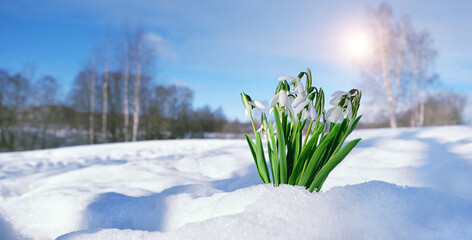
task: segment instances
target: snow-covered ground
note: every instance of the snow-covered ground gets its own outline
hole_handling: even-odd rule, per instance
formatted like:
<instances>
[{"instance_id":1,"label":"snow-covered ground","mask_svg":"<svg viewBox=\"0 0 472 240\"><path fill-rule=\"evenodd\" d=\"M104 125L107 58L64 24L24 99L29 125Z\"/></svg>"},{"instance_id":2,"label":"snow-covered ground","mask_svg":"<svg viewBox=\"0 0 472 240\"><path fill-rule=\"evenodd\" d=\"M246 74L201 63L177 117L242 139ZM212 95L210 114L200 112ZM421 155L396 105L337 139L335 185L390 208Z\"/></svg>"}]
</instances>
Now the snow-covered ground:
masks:
<instances>
[{"instance_id":1,"label":"snow-covered ground","mask_svg":"<svg viewBox=\"0 0 472 240\"><path fill-rule=\"evenodd\" d=\"M213 239L472 239L472 127L460 126L448 126L417 129L398 129L356 130L351 138L364 138L348 157L332 172L320 193L310 193L301 187L283 186L277 188L261 184L245 140L176 140L110 144L0 154L0 239Z\"/></svg>"}]
</instances>

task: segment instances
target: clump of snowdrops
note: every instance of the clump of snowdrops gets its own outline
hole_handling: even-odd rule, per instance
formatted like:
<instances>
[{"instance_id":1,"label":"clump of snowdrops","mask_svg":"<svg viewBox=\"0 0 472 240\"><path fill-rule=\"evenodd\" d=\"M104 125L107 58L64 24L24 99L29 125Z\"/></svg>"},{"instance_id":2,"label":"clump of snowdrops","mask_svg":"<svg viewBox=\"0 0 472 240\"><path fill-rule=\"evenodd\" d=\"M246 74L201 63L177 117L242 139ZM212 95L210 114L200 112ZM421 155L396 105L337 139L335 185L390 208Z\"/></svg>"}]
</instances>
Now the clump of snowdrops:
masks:
<instances>
[{"instance_id":1,"label":"clump of snowdrops","mask_svg":"<svg viewBox=\"0 0 472 240\"><path fill-rule=\"evenodd\" d=\"M356 126L361 117L357 115L362 93L358 89L353 89L347 92L337 91L331 95L330 108L325 112L325 98L323 90L312 86L312 77L310 68L296 77L284 76L279 77L279 82L269 107L269 114L273 114L274 123L268 120L265 105L253 99L242 91L241 96L246 110L246 114L250 116L255 137L255 142L247 133L245 136L247 141L260 177L264 183L272 183L276 186L285 184L305 186L310 192L319 191L331 171L342 161L361 139L355 139L343 146L346 139ZM252 112L255 108L262 111L260 125L257 129ZM266 138L267 143L270 172L267 164L261 135ZM305 87L301 81L304 76L306 80Z\"/></svg>"}]
</instances>

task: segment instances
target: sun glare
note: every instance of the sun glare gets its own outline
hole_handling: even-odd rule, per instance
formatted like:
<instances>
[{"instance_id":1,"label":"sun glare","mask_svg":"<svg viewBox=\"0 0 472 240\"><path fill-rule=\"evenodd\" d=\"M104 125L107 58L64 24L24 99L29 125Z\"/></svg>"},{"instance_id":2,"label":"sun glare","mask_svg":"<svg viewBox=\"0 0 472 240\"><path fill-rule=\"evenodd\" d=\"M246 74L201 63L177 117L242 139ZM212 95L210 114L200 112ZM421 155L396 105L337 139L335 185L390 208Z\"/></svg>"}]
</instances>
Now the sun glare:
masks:
<instances>
[{"instance_id":1,"label":"sun glare","mask_svg":"<svg viewBox=\"0 0 472 240\"><path fill-rule=\"evenodd\" d=\"M363 61L367 59L370 55L372 51L372 43L369 38L365 33L359 33L352 34L348 37L347 41L347 46L349 53L350 57L357 61Z\"/></svg>"}]
</instances>

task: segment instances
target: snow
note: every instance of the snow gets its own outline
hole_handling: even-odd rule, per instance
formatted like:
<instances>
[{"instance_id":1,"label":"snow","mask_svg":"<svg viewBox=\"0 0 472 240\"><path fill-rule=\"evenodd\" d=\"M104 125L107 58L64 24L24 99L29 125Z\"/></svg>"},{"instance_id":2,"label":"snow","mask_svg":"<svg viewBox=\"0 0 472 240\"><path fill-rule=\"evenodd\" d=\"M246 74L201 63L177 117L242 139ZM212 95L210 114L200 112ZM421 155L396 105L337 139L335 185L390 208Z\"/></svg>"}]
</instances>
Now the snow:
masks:
<instances>
[{"instance_id":1,"label":"snow","mask_svg":"<svg viewBox=\"0 0 472 240\"><path fill-rule=\"evenodd\" d=\"M468 239L472 234L472 126L446 126L444 127L355 130L352 138L364 138L345 160L332 172L320 193L310 193L303 188L291 186L272 187L261 183L245 140L174 140L108 144L0 154L0 239L185 239L438 239Z\"/></svg>"}]
</instances>

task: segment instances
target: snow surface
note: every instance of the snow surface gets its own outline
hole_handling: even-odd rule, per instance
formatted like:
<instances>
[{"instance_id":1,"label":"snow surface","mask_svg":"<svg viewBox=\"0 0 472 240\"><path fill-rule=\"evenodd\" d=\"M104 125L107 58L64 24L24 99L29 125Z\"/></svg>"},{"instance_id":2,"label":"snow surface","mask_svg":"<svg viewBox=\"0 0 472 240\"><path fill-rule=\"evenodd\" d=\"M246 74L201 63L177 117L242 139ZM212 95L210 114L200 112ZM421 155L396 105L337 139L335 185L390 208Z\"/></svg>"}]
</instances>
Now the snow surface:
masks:
<instances>
[{"instance_id":1,"label":"snow surface","mask_svg":"<svg viewBox=\"0 0 472 240\"><path fill-rule=\"evenodd\" d=\"M185 239L457 239L472 239L472 126L447 126L416 129L382 129L354 131L352 138L364 138L345 160L332 172L320 193L310 193L303 188L290 186L273 187L261 183L245 140L174 140L96 145L0 154L0 239Z\"/></svg>"}]
</instances>

